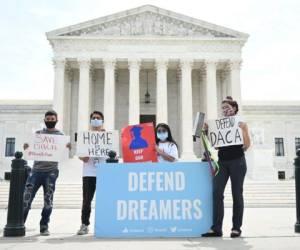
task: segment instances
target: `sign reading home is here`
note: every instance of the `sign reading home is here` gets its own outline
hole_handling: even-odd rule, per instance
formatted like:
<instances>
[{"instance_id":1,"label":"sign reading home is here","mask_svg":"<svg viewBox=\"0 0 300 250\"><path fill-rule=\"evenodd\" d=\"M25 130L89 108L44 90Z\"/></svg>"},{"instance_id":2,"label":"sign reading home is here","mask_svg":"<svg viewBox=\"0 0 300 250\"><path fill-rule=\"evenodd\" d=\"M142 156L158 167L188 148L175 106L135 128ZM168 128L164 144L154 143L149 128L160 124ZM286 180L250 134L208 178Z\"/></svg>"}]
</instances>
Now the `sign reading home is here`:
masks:
<instances>
[{"instance_id":1,"label":"sign reading home is here","mask_svg":"<svg viewBox=\"0 0 300 250\"><path fill-rule=\"evenodd\" d=\"M243 137L241 128L239 127L239 123L241 120L239 116L232 116L228 117L224 117L219 119L213 120L208 121L209 130L208 132L208 136L211 143L213 147L222 147L234 145L239 145L243 144Z\"/></svg>"},{"instance_id":2,"label":"sign reading home is here","mask_svg":"<svg viewBox=\"0 0 300 250\"><path fill-rule=\"evenodd\" d=\"M156 237L198 237L210 230L212 223L212 176L208 163L195 162L183 163L185 162L175 163L145 163L101 164L97 165L97 181L96 198L95 221L95 237L102 237L123 238Z\"/></svg>"},{"instance_id":3,"label":"sign reading home is here","mask_svg":"<svg viewBox=\"0 0 300 250\"><path fill-rule=\"evenodd\" d=\"M118 131L114 130L116 131L104 131L100 132L94 131L89 131L79 132L77 136L77 151L76 155L80 157L107 157L108 153L112 150L116 152L118 157L119 153L119 135Z\"/></svg>"}]
</instances>

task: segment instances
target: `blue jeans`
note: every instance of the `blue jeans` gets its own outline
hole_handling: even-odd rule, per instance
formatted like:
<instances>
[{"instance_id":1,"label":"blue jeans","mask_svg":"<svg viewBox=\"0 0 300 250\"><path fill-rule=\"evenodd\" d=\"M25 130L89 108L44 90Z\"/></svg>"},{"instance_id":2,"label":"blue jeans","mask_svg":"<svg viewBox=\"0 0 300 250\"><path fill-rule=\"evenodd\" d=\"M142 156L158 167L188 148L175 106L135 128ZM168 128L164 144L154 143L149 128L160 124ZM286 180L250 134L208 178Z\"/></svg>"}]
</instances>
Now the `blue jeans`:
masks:
<instances>
[{"instance_id":1,"label":"blue jeans","mask_svg":"<svg viewBox=\"0 0 300 250\"><path fill-rule=\"evenodd\" d=\"M24 220L25 224L30 208L31 208L31 204L37 192L41 186L43 186L44 196L44 206L41 215L42 217L40 221L40 226L48 226L48 225L52 211L53 203L53 195L54 195L56 179L57 179L59 171L57 169L46 172L43 172L32 170L26 181L23 200L24 204L23 208Z\"/></svg>"}]
</instances>

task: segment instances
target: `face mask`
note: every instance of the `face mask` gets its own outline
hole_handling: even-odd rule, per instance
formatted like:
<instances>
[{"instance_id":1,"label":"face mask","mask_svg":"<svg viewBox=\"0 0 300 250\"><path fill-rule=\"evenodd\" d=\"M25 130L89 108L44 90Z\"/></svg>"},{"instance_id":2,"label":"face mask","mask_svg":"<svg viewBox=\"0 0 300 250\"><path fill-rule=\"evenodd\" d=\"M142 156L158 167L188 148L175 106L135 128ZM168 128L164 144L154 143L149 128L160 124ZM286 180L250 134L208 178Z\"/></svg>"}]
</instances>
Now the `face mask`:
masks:
<instances>
[{"instance_id":1,"label":"face mask","mask_svg":"<svg viewBox=\"0 0 300 250\"><path fill-rule=\"evenodd\" d=\"M90 123L92 127L99 127L103 125L103 120L93 119L92 119Z\"/></svg>"},{"instance_id":2,"label":"face mask","mask_svg":"<svg viewBox=\"0 0 300 250\"><path fill-rule=\"evenodd\" d=\"M162 133L157 133L157 136L159 140L164 141L168 138L168 132L160 132Z\"/></svg>"},{"instance_id":3,"label":"face mask","mask_svg":"<svg viewBox=\"0 0 300 250\"><path fill-rule=\"evenodd\" d=\"M45 121L45 124L48 129L50 129L54 128L57 122L58 121Z\"/></svg>"}]
</instances>

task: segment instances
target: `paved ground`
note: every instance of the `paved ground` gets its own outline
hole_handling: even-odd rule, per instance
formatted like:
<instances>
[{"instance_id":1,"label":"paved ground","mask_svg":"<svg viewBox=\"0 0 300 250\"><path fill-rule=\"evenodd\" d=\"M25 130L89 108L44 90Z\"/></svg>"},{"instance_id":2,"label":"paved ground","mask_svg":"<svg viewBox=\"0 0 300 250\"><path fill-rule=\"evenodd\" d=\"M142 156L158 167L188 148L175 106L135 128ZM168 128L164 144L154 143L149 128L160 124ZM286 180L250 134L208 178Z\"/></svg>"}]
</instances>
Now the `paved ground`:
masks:
<instances>
[{"instance_id":1,"label":"paved ground","mask_svg":"<svg viewBox=\"0 0 300 250\"><path fill-rule=\"evenodd\" d=\"M141 239L137 240L107 239L97 239L93 237L93 228L91 228L91 234L84 236L78 236L75 234L80 224L80 210L76 209L58 209L54 210L50 226L51 236L47 237L39 236L38 225L41 211L36 209L31 211L27 223L27 236L19 238L0 238L0 249L31 249L41 249L45 250L50 249L84 249L89 250L93 249L104 250L133 249L146 250L161 250L202 249L243 250L254 249L296 249L300 249L300 234L294 234L295 213L295 209L289 208L246 208L243 230L243 237L238 239L232 239L228 237L230 232L231 224L231 209L226 209L224 225L224 237L216 239L198 238L166 239ZM0 210L0 232L3 236L3 229L6 223L6 210Z\"/></svg>"}]
</instances>

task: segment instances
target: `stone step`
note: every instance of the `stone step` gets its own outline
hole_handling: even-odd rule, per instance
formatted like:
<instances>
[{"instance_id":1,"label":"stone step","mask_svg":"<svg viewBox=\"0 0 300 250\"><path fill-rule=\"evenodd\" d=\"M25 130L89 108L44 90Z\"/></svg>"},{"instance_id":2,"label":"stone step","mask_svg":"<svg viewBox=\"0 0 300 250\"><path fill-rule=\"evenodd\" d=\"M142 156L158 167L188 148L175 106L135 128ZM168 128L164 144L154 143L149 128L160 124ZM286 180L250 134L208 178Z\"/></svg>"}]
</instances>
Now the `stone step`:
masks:
<instances>
[{"instance_id":1,"label":"stone step","mask_svg":"<svg viewBox=\"0 0 300 250\"><path fill-rule=\"evenodd\" d=\"M293 180L286 182L266 182L262 183L262 182L245 183L244 188L244 193L245 207L295 207L295 189ZM81 183L57 183L54 199L54 208L81 208L82 198L82 188ZM2 182L0 185L0 208L7 208L9 189L9 182ZM229 182L225 191L225 197L224 201L225 207L232 207L231 187ZM43 200L42 189L40 189L36 196L31 208L41 208L43 205Z\"/></svg>"}]
</instances>

